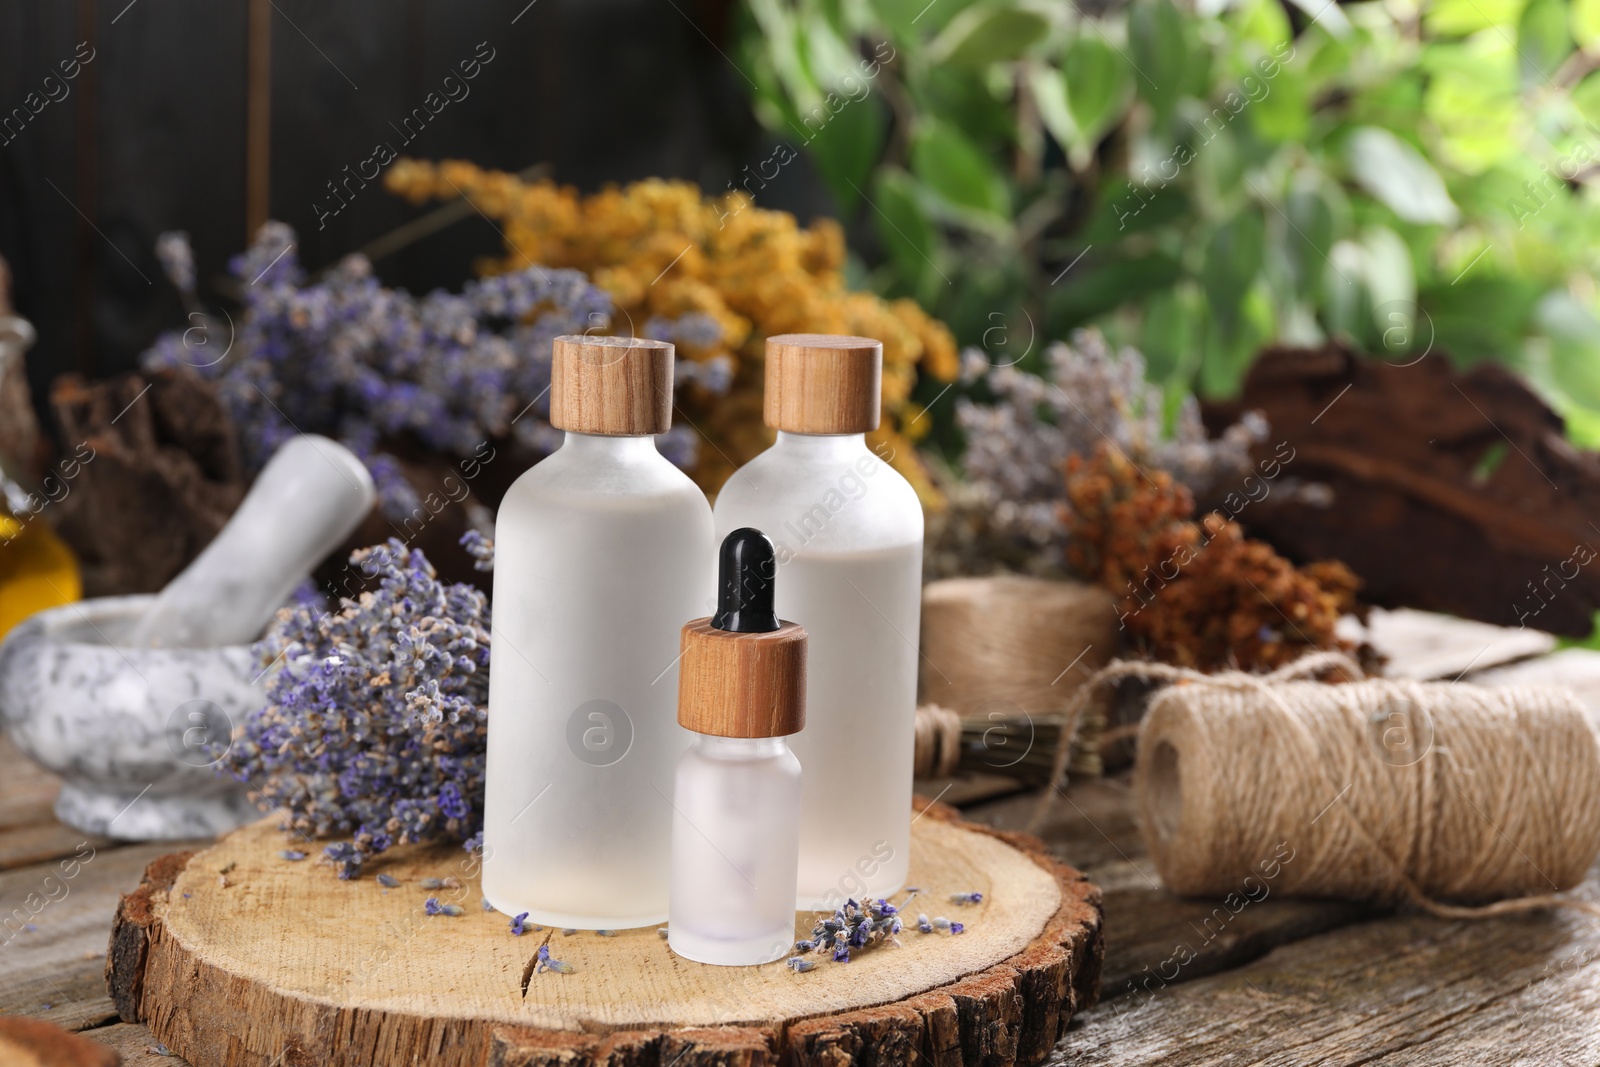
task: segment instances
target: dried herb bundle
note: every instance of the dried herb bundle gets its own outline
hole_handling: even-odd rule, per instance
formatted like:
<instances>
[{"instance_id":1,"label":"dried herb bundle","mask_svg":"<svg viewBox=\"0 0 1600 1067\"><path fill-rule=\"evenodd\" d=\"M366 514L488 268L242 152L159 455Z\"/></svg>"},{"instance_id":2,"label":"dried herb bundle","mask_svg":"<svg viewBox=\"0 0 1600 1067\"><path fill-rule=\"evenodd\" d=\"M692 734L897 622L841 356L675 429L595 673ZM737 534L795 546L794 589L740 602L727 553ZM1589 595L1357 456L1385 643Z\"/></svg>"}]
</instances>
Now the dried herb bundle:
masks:
<instances>
[{"instance_id":1,"label":"dried herb bundle","mask_svg":"<svg viewBox=\"0 0 1600 1067\"><path fill-rule=\"evenodd\" d=\"M1073 455L1065 463L1066 491L1063 519L1068 531L1067 562L1072 569L1118 594L1121 619L1141 651L1159 660L1198 669L1272 670L1308 651L1351 647L1334 633L1340 615L1355 610L1359 580L1341 562L1316 562L1297 568L1266 543L1245 538L1239 525L1213 512L1196 521L1192 494L1166 471L1143 469L1120 451L1101 444L1089 458Z\"/></svg>"}]
</instances>

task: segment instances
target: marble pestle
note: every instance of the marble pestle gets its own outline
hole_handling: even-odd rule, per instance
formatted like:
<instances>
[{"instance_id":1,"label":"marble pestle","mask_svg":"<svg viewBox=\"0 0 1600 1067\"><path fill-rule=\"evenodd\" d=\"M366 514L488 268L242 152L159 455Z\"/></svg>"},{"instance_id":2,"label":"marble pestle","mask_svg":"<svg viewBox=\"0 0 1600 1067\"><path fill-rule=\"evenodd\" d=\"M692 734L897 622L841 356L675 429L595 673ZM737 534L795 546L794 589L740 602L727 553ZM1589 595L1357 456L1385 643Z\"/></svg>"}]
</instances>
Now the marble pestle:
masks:
<instances>
[{"instance_id":1,"label":"marble pestle","mask_svg":"<svg viewBox=\"0 0 1600 1067\"><path fill-rule=\"evenodd\" d=\"M271 458L226 526L192 563L167 585L134 627L128 645L132 647L194 648L244 644L255 640L298 583L351 534L374 505L375 489L370 475L359 458L344 446L319 435L302 435L289 439Z\"/></svg>"}]
</instances>

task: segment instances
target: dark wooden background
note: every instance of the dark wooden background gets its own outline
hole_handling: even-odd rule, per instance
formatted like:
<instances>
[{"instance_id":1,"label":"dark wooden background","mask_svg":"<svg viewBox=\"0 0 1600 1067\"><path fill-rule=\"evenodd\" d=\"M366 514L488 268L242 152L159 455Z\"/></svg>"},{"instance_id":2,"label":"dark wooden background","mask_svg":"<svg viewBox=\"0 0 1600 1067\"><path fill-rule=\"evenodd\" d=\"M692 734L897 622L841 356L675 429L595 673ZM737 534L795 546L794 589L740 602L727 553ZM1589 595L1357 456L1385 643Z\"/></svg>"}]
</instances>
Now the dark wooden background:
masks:
<instances>
[{"instance_id":1,"label":"dark wooden background","mask_svg":"<svg viewBox=\"0 0 1600 1067\"><path fill-rule=\"evenodd\" d=\"M401 146L392 128L484 41L496 51L464 100L447 106L403 152L426 158L461 158L512 171L543 163L555 179L588 190L653 175L686 178L719 192L742 167L765 157L772 142L751 116L748 84L732 60L730 0L460 0L0 0L0 118L10 113L86 41L95 50L63 100L46 105L0 152L0 252L14 265L17 308L38 327L40 342L29 358L30 380L41 406L49 380L67 370L98 377L131 368L159 331L185 323L153 250L162 230L186 229L194 240L203 295L246 242L251 50L260 59L254 106L269 105L264 152L255 156L256 209L297 228L303 264L317 270L422 213L372 183L319 232L314 204L346 165L353 167L384 139ZM475 256L499 249L499 235L475 215L375 263L384 281L421 291L437 286L460 287ZM828 210L825 195L802 161L761 194L763 205L794 210L803 220Z\"/></svg>"}]
</instances>

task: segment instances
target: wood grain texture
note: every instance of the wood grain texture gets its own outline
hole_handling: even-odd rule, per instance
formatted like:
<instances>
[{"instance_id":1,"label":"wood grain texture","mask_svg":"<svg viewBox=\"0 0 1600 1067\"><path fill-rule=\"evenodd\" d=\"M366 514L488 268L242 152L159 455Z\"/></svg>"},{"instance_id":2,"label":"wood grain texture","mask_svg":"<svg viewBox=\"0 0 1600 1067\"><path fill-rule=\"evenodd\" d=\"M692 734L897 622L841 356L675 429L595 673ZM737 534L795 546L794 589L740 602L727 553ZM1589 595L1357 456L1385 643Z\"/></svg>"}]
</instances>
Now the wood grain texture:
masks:
<instances>
[{"instance_id":1,"label":"wood grain texture","mask_svg":"<svg viewBox=\"0 0 1600 1067\"><path fill-rule=\"evenodd\" d=\"M120 896L152 859L174 848L171 842L100 849L89 844L65 858L0 872L0 1014L27 1014L74 1030L98 1026L117 1017L106 991L104 969L110 920Z\"/></svg>"},{"instance_id":2,"label":"wood grain texture","mask_svg":"<svg viewBox=\"0 0 1600 1067\"><path fill-rule=\"evenodd\" d=\"M737 633L714 628L709 617L688 622L682 629L678 713L679 725L698 733L737 738L767 738L793 735L804 728L807 633L801 626L783 621L778 630L764 633Z\"/></svg>"},{"instance_id":3,"label":"wood grain texture","mask_svg":"<svg viewBox=\"0 0 1600 1067\"><path fill-rule=\"evenodd\" d=\"M119 906L106 974L123 1019L147 1022L155 1036L194 1063L219 1064L409 1062L415 1057L446 1064L596 1063L629 1058L649 1067L673 1063L787 1060L797 1065L900 1062L923 1050L953 1067L1004 1066L1041 1060L1073 1014L1096 999L1101 959L1099 891L1079 873L1051 860L1037 840L960 824L951 810L933 804L913 826L912 876L934 902L973 888L987 893L983 904L959 911L969 930L958 937L907 933L903 948L862 953L847 966L827 963L800 975L779 964L758 968L710 968L675 958L652 929L566 936L548 930L515 939L503 916L479 910L475 873L463 870L458 849L393 849L381 867L403 883L385 891L373 881L339 882L329 871L281 860L282 838L269 820L237 832L202 853L159 860ZM574 965L575 973L533 975L525 1000L518 990L526 961L548 936L552 954ZM460 899L468 909L462 917L424 917L420 905L429 894ZM456 873L462 886L453 892L418 889L419 878Z\"/></svg>"},{"instance_id":4,"label":"wood grain texture","mask_svg":"<svg viewBox=\"0 0 1600 1067\"><path fill-rule=\"evenodd\" d=\"M187 1061L174 1055L163 1053L158 1042L144 1025L118 1022L113 1023L83 1032L83 1036L115 1050L121 1057L122 1067L190 1067Z\"/></svg>"},{"instance_id":5,"label":"wood grain texture","mask_svg":"<svg viewBox=\"0 0 1600 1067\"><path fill-rule=\"evenodd\" d=\"M1051 1058L1051 1064L1090 1067L1159 1063L1183 1067L1253 1064L1505 1065L1596 1063L1600 1051L1600 929L1590 917L1548 913L1480 922L1452 922L1414 915L1370 923L1290 945L1241 970L1112 1000L1088 1015Z\"/></svg>"},{"instance_id":6,"label":"wood grain texture","mask_svg":"<svg viewBox=\"0 0 1600 1067\"><path fill-rule=\"evenodd\" d=\"M876 429L880 420L882 376L882 343L873 339L839 335L791 334L768 337L765 352L764 421L767 426L786 432L829 435L863 433Z\"/></svg>"},{"instance_id":7,"label":"wood grain texture","mask_svg":"<svg viewBox=\"0 0 1600 1067\"><path fill-rule=\"evenodd\" d=\"M615 435L653 435L667 432L672 420L674 345L665 342L629 337L565 335L554 339L550 394L550 423L558 429L588 434Z\"/></svg>"}]
</instances>

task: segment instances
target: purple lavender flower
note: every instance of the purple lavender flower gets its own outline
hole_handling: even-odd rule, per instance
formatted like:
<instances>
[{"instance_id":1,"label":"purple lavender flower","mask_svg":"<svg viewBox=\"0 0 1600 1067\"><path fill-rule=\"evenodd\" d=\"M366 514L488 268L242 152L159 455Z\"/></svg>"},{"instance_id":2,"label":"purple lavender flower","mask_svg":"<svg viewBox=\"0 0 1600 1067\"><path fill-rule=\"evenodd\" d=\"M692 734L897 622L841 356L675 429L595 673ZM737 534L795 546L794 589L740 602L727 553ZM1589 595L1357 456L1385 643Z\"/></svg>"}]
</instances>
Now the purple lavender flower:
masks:
<instances>
[{"instance_id":1,"label":"purple lavender flower","mask_svg":"<svg viewBox=\"0 0 1600 1067\"><path fill-rule=\"evenodd\" d=\"M510 927L511 933L515 936L521 936L525 931L525 923L528 917L529 912L522 912L515 916L511 921Z\"/></svg>"},{"instance_id":2,"label":"purple lavender flower","mask_svg":"<svg viewBox=\"0 0 1600 1067\"><path fill-rule=\"evenodd\" d=\"M487 441L511 435L542 457L561 440L547 421L551 342L559 334L610 328L611 299L579 272L531 266L524 271L468 282L460 293L436 291L421 298L380 285L367 259L350 255L321 279L306 285L292 228L269 221L246 252L229 262L244 304L229 331L220 316L203 330L208 348L196 352L194 325L162 335L140 360L146 369L191 367L214 382L234 421L247 468L257 471L283 441L296 432L319 432L338 438L364 459L373 473L385 514L397 520L414 515L421 502L382 442L408 438L437 453L470 456ZM191 308L196 309L193 260L186 235L172 232L157 241L161 262ZM714 320L688 315L670 327L688 343L718 332Z\"/></svg>"},{"instance_id":3,"label":"purple lavender flower","mask_svg":"<svg viewBox=\"0 0 1600 1067\"><path fill-rule=\"evenodd\" d=\"M395 540L353 553L351 562L378 581L376 587L328 614L300 606L283 610L256 649L262 668L273 665L264 680L268 703L244 722L222 765L263 805L287 812L288 828L309 837L346 837L323 850L345 878L359 877L362 860L395 845L448 837L476 843L481 836L491 615L484 594L470 585L443 585L423 554Z\"/></svg>"},{"instance_id":4,"label":"purple lavender flower","mask_svg":"<svg viewBox=\"0 0 1600 1067\"><path fill-rule=\"evenodd\" d=\"M981 903L984 895L980 892L961 892L952 894L950 898L953 903L964 905L973 905Z\"/></svg>"}]
</instances>

